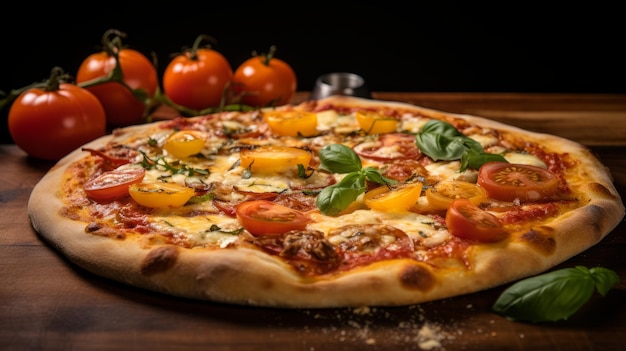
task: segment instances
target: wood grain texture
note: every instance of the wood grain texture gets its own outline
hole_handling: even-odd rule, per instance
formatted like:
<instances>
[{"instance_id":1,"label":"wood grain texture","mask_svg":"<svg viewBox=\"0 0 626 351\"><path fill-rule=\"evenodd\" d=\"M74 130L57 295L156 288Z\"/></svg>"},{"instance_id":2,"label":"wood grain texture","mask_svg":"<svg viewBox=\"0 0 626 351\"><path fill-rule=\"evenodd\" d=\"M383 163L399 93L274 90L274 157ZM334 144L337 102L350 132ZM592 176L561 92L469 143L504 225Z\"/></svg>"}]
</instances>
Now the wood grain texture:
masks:
<instances>
[{"instance_id":1,"label":"wood grain texture","mask_svg":"<svg viewBox=\"0 0 626 351\"><path fill-rule=\"evenodd\" d=\"M442 346L435 350L623 350L626 328L626 223L622 223L602 242L555 268L583 265L591 267L601 265L615 270L622 281L605 297L595 296L585 307L567 321L538 325L511 322L491 312L490 307L505 287L500 287L469 295L414 306L387 308L373 308L364 314L349 309L287 310L233 306L181 299L145 291L95 276L74 266L43 242L30 225L26 216L26 206L31 189L53 164L32 159L14 145L1 145L0 152L3 170L0 174L0 214L3 224L0 233L0 350L293 350L425 350L424 330L433 330ZM560 135L572 135L589 146L612 172L616 186L622 197L626 197L626 137L620 135L626 129L626 95L586 95L407 93L374 93L376 98L410 102L445 111L473 114L501 120ZM579 126L581 130L559 128L561 118ZM591 112L600 124L610 121L611 127L600 128L589 120ZM296 98L305 99L308 93L302 92Z\"/></svg>"}]
</instances>

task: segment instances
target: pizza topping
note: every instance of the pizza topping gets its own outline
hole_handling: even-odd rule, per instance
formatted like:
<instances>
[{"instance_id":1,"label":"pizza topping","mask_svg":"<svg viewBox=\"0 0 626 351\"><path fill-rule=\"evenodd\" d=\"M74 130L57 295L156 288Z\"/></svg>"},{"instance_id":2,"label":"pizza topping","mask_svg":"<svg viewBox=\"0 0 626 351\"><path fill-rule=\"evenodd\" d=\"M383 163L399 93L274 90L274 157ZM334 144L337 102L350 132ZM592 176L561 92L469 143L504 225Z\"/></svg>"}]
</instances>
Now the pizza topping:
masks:
<instances>
[{"instance_id":1,"label":"pizza topping","mask_svg":"<svg viewBox=\"0 0 626 351\"><path fill-rule=\"evenodd\" d=\"M377 139L372 141L366 141L359 144L354 147L354 151L360 156L380 161L403 160L413 160L418 158L421 154L415 142L415 138L412 134L398 133L380 134Z\"/></svg>"},{"instance_id":2,"label":"pizza topping","mask_svg":"<svg viewBox=\"0 0 626 351\"><path fill-rule=\"evenodd\" d=\"M452 203L446 214L446 224L450 233L457 237L482 242L494 242L503 240L508 235L499 219L497 217L473 204L467 199L455 199Z\"/></svg>"},{"instance_id":3,"label":"pizza topping","mask_svg":"<svg viewBox=\"0 0 626 351\"><path fill-rule=\"evenodd\" d=\"M469 199L474 205L478 205L487 199L487 194L485 190L475 184L464 181L454 180L439 182L426 190L426 196L430 209L437 210L447 210L454 199L461 198Z\"/></svg>"},{"instance_id":4,"label":"pizza topping","mask_svg":"<svg viewBox=\"0 0 626 351\"><path fill-rule=\"evenodd\" d=\"M241 225L249 232L254 235L282 234L292 230L304 230L311 219L305 213L266 200L245 201L236 207L236 216Z\"/></svg>"},{"instance_id":5,"label":"pizza topping","mask_svg":"<svg viewBox=\"0 0 626 351\"><path fill-rule=\"evenodd\" d=\"M140 183L131 185L128 190L132 198L140 205L152 208L173 207L178 207L182 206L195 194L194 190L188 187L180 185L176 183L169 183L162 182L158 183Z\"/></svg>"},{"instance_id":6,"label":"pizza topping","mask_svg":"<svg viewBox=\"0 0 626 351\"><path fill-rule=\"evenodd\" d=\"M357 225L348 225L332 230L328 235L333 241L333 245L338 245L343 252L347 254L354 253L372 252L382 248L389 250L399 250L409 247L413 253L413 241L401 230L392 226L384 225L359 224Z\"/></svg>"},{"instance_id":7,"label":"pizza topping","mask_svg":"<svg viewBox=\"0 0 626 351\"><path fill-rule=\"evenodd\" d=\"M145 171L143 168L135 167L129 168L121 168L103 173L96 177L88 181L84 184L83 188L88 197L99 202L108 202L128 196L129 192L129 186L141 182L145 175Z\"/></svg>"},{"instance_id":8,"label":"pizza topping","mask_svg":"<svg viewBox=\"0 0 626 351\"><path fill-rule=\"evenodd\" d=\"M380 134L396 132L400 124L398 120L394 118L383 115L377 112L365 110L360 110L355 113L355 117L361 129L362 129L368 134Z\"/></svg>"},{"instance_id":9,"label":"pizza topping","mask_svg":"<svg viewBox=\"0 0 626 351\"><path fill-rule=\"evenodd\" d=\"M503 155L506 160L512 164L524 164L531 165L542 168L547 168L547 164L537 156L525 153L515 152L508 152Z\"/></svg>"},{"instance_id":10,"label":"pizza topping","mask_svg":"<svg viewBox=\"0 0 626 351\"><path fill-rule=\"evenodd\" d=\"M178 158L185 158L198 153L203 149L206 137L201 131L186 130L175 132L168 138L163 147L171 156Z\"/></svg>"},{"instance_id":11,"label":"pizza topping","mask_svg":"<svg viewBox=\"0 0 626 351\"><path fill-rule=\"evenodd\" d=\"M277 173L289 171L297 171L300 164L304 169L309 166L312 157L311 153L305 150L297 148L274 145L256 147L249 150L242 150L240 153L240 166L246 169L253 173Z\"/></svg>"},{"instance_id":12,"label":"pizza topping","mask_svg":"<svg viewBox=\"0 0 626 351\"><path fill-rule=\"evenodd\" d=\"M482 166L479 171L478 180L478 184L485 189L491 198L503 201L513 201L518 200L522 202L530 202L543 200L551 197L558 191L559 185L559 180L553 173L546 169L530 165L518 164L512 164L500 162L491 162Z\"/></svg>"},{"instance_id":13,"label":"pizza topping","mask_svg":"<svg viewBox=\"0 0 626 351\"><path fill-rule=\"evenodd\" d=\"M446 122L438 120L429 120L416 135L416 142L422 152L427 155L435 161L442 160L446 161L459 160L461 161L460 171L462 172L469 168L477 169L485 163L494 161L507 162L502 155L486 153L479 142L463 134L452 125Z\"/></svg>"},{"instance_id":14,"label":"pizza topping","mask_svg":"<svg viewBox=\"0 0 626 351\"><path fill-rule=\"evenodd\" d=\"M385 186L380 186L365 193L364 198L364 202L366 206L374 210L386 212L398 212L407 211L414 206L422 191L422 183L418 182L392 188Z\"/></svg>"},{"instance_id":15,"label":"pizza topping","mask_svg":"<svg viewBox=\"0 0 626 351\"><path fill-rule=\"evenodd\" d=\"M123 165L130 163L135 157L139 155L138 151L125 147L121 147L109 146L104 150L96 150L92 148L82 148L83 152L84 151L90 152L92 155L101 157L104 161L102 168L107 171L115 169Z\"/></svg>"},{"instance_id":16,"label":"pizza topping","mask_svg":"<svg viewBox=\"0 0 626 351\"><path fill-rule=\"evenodd\" d=\"M318 134L317 125L318 123L316 114L312 112L291 110L273 110L264 113L264 120L269 126L272 133L281 136L286 136L297 137L302 136L309 137Z\"/></svg>"},{"instance_id":17,"label":"pizza topping","mask_svg":"<svg viewBox=\"0 0 626 351\"><path fill-rule=\"evenodd\" d=\"M363 167L359 158L351 148L341 144L332 144L326 146L319 152L319 156L321 164L320 169L336 173L346 174L339 182L325 188L318 194L316 204L322 213L329 215L337 215L355 201L359 195L366 191L366 180L380 184L395 184L396 181L385 177L374 167Z\"/></svg>"},{"instance_id":18,"label":"pizza topping","mask_svg":"<svg viewBox=\"0 0 626 351\"><path fill-rule=\"evenodd\" d=\"M313 230L295 230L277 235L267 235L255 237L252 243L257 246L270 253L279 256L296 269L300 274L311 275L321 275L336 270L340 262L340 258L334 246L328 242L323 233Z\"/></svg>"}]
</instances>

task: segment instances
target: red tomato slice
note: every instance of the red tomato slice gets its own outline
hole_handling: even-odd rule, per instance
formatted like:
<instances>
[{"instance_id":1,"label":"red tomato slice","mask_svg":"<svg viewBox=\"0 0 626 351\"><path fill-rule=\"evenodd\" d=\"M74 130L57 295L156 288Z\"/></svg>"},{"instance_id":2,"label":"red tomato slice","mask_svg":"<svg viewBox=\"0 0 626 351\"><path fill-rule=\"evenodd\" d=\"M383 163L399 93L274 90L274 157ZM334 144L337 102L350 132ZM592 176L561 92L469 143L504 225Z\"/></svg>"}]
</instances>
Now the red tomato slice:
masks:
<instances>
[{"instance_id":1,"label":"red tomato slice","mask_svg":"<svg viewBox=\"0 0 626 351\"><path fill-rule=\"evenodd\" d=\"M377 140L360 143L353 148L358 155L364 157L384 161L389 161L399 159L417 159L421 154L418 148L413 135L401 133L389 133L387 134L381 134Z\"/></svg>"},{"instance_id":2,"label":"red tomato slice","mask_svg":"<svg viewBox=\"0 0 626 351\"><path fill-rule=\"evenodd\" d=\"M145 170L142 168L128 168L126 169L118 169L106 172L91 180L85 183L83 187L88 197L89 197L98 202L108 202L122 198L129 195L129 186L142 181L145 175Z\"/></svg>"},{"instance_id":3,"label":"red tomato slice","mask_svg":"<svg viewBox=\"0 0 626 351\"><path fill-rule=\"evenodd\" d=\"M487 191L489 197L503 201L513 201L518 199L522 202L526 202L537 201L548 198L555 194L558 190L559 183L558 179L553 173L546 169L534 166L522 164L512 164L504 162L490 162L480 167L477 183Z\"/></svg>"},{"instance_id":4,"label":"red tomato slice","mask_svg":"<svg viewBox=\"0 0 626 351\"><path fill-rule=\"evenodd\" d=\"M255 200L241 203L236 210L236 216L241 225L252 234L256 236L267 234L281 234L293 230L304 230L306 226L311 220L308 216L301 212L266 200Z\"/></svg>"},{"instance_id":5,"label":"red tomato slice","mask_svg":"<svg viewBox=\"0 0 626 351\"><path fill-rule=\"evenodd\" d=\"M494 242L503 240L507 235L500 220L490 213L481 209L472 203L467 199L455 199L452 203L446 214L446 224L450 233L455 236L465 239L473 240L483 242Z\"/></svg>"}]
</instances>

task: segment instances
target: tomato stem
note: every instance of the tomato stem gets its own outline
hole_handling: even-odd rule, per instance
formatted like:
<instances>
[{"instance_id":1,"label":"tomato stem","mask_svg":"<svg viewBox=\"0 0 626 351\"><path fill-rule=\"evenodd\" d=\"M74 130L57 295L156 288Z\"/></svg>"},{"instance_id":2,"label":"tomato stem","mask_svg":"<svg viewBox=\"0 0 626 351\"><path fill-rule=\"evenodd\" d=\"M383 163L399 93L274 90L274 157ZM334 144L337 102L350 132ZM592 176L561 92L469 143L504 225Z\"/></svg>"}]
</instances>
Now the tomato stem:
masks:
<instances>
[{"instance_id":1,"label":"tomato stem","mask_svg":"<svg viewBox=\"0 0 626 351\"><path fill-rule=\"evenodd\" d=\"M269 66L271 60L274 56L275 53L277 49L275 45L271 45L268 53L264 53L260 54L257 53L256 50L252 52L252 56L262 56L262 62L265 66Z\"/></svg>"},{"instance_id":2,"label":"tomato stem","mask_svg":"<svg viewBox=\"0 0 626 351\"><path fill-rule=\"evenodd\" d=\"M108 29L104 34L102 40L103 49L111 56L116 55L123 47L122 42L122 38L126 38L127 34L119 30L115 29Z\"/></svg>"},{"instance_id":3,"label":"tomato stem","mask_svg":"<svg viewBox=\"0 0 626 351\"><path fill-rule=\"evenodd\" d=\"M120 84L133 94L134 97L141 102L148 108L151 102L146 91L140 88L134 89L127 84L124 80L124 76L120 62L119 54L124 47L122 43L122 38L126 38L127 34L116 29L108 29L103 36L102 42L104 49L108 56L112 56L115 60L115 65L108 75L77 84L80 87L85 88L106 83L113 82Z\"/></svg>"},{"instance_id":4,"label":"tomato stem","mask_svg":"<svg viewBox=\"0 0 626 351\"><path fill-rule=\"evenodd\" d=\"M0 110L12 103L12 101L25 91L35 88L39 88L48 91L54 91L59 90L60 84L62 83L71 81L72 79L70 75L65 73L61 67L56 66L52 68L50 75L48 79L41 82L37 82L33 83L21 88L11 90L9 94L4 98L0 100Z\"/></svg>"},{"instance_id":5,"label":"tomato stem","mask_svg":"<svg viewBox=\"0 0 626 351\"><path fill-rule=\"evenodd\" d=\"M204 40L210 41L214 46L216 42L215 38L205 34L200 34L196 39L194 42L193 46L190 51L189 49L190 55L189 59L196 61L198 58L197 53L198 48L199 50L201 42ZM210 49L211 48L211 44L207 44L209 45L205 45L205 47Z\"/></svg>"}]
</instances>

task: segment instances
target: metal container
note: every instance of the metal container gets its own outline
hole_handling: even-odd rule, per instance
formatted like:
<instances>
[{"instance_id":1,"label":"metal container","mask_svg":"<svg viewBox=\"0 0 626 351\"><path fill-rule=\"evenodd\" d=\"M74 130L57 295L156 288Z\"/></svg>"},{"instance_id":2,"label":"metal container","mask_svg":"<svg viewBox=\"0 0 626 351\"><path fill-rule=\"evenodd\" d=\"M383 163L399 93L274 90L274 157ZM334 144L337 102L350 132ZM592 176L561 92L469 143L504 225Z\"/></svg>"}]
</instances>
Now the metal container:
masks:
<instances>
[{"instance_id":1,"label":"metal container","mask_svg":"<svg viewBox=\"0 0 626 351\"><path fill-rule=\"evenodd\" d=\"M310 98L316 100L335 95L342 95L366 98L371 98L370 92L363 78L357 74L345 72L336 72L325 74L317 78Z\"/></svg>"}]
</instances>

